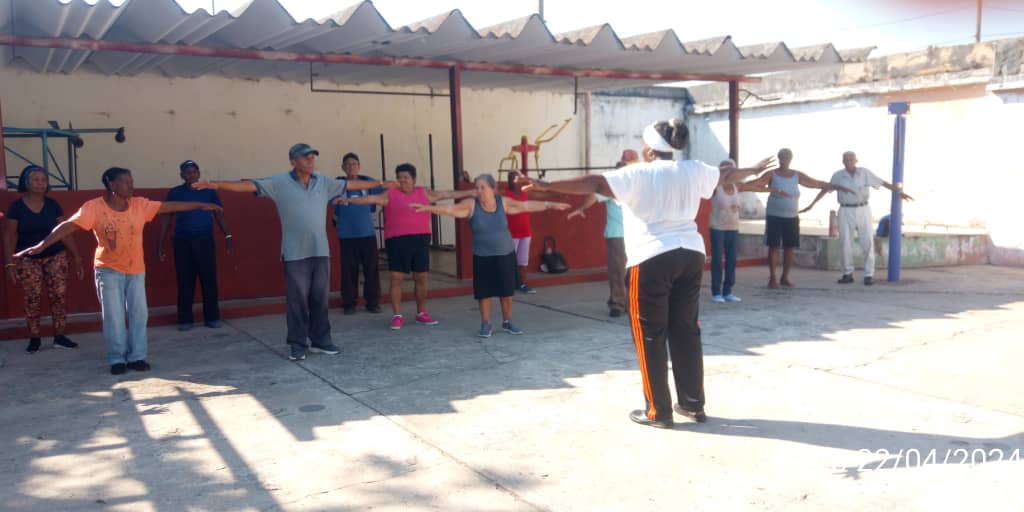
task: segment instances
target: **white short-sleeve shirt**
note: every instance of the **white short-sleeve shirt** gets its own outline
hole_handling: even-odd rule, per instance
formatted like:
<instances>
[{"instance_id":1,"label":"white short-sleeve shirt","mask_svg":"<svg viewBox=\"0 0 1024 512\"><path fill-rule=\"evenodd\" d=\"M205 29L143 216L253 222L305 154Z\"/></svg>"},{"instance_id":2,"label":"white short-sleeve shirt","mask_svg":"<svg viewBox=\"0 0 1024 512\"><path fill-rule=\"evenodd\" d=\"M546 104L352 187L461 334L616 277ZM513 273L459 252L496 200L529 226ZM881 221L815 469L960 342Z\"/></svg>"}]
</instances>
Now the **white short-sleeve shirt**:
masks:
<instances>
[{"instance_id":1,"label":"white short-sleeve shirt","mask_svg":"<svg viewBox=\"0 0 1024 512\"><path fill-rule=\"evenodd\" d=\"M857 167L852 176L845 168L834 173L830 181L831 184L845 187L853 191L853 193L841 191L837 191L837 199L840 205L859 205L868 202L870 195L870 188L878 188L883 185L884 181L867 168L861 167Z\"/></svg>"},{"instance_id":2,"label":"white short-sleeve shirt","mask_svg":"<svg viewBox=\"0 0 1024 512\"><path fill-rule=\"evenodd\" d=\"M627 256L627 266L635 266L662 253L681 248L687 249L706 254L703 238L699 232L695 220L702 200L712 196L720 177L720 169L695 160L678 161L658 160L653 162L636 163L603 174L617 200L621 203L623 214L624 238Z\"/></svg>"}]
</instances>

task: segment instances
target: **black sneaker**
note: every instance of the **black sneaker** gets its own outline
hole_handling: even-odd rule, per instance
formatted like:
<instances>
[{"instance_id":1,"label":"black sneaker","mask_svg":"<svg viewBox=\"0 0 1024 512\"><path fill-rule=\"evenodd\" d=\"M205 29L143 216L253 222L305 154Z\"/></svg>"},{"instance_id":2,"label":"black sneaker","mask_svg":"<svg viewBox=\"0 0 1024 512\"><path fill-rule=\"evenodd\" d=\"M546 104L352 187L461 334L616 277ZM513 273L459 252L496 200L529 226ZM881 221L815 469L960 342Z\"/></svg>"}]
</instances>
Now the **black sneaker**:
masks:
<instances>
[{"instance_id":1,"label":"black sneaker","mask_svg":"<svg viewBox=\"0 0 1024 512\"><path fill-rule=\"evenodd\" d=\"M854 282L853 275L851 274L844 274L837 282L837 283L842 284L850 284Z\"/></svg>"},{"instance_id":2,"label":"black sneaker","mask_svg":"<svg viewBox=\"0 0 1024 512\"><path fill-rule=\"evenodd\" d=\"M369 313L377 314L381 313L381 309L379 305L374 305L370 306L367 306L366 309Z\"/></svg>"},{"instance_id":3,"label":"black sneaker","mask_svg":"<svg viewBox=\"0 0 1024 512\"><path fill-rule=\"evenodd\" d=\"M629 415L630 419L636 423L657 428L668 429L673 428L673 423L671 420L667 421L652 420L648 418L646 412L643 410L634 410Z\"/></svg>"},{"instance_id":4,"label":"black sneaker","mask_svg":"<svg viewBox=\"0 0 1024 512\"><path fill-rule=\"evenodd\" d=\"M348 307L344 307L343 310L343 314L346 315L352 315L356 313L356 309L353 305Z\"/></svg>"},{"instance_id":5,"label":"black sneaker","mask_svg":"<svg viewBox=\"0 0 1024 512\"><path fill-rule=\"evenodd\" d=\"M127 368L125 363L117 363L110 366L110 373L113 375L121 375L125 373Z\"/></svg>"},{"instance_id":6,"label":"black sneaker","mask_svg":"<svg viewBox=\"0 0 1024 512\"><path fill-rule=\"evenodd\" d=\"M290 344L289 347L290 347L289 360L293 361L297 361L306 359L306 347L303 345L294 344Z\"/></svg>"},{"instance_id":7,"label":"black sneaker","mask_svg":"<svg viewBox=\"0 0 1024 512\"><path fill-rule=\"evenodd\" d=\"M863 280L865 286L871 286L874 284L873 277L869 276L865 277L864 278L864 282Z\"/></svg>"},{"instance_id":8,"label":"black sneaker","mask_svg":"<svg viewBox=\"0 0 1024 512\"><path fill-rule=\"evenodd\" d=\"M25 350L28 354L33 354L39 351L41 344L41 339L37 337L32 337L30 340Z\"/></svg>"},{"instance_id":9,"label":"black sneaker","mask_svg":"<svg viewBox=\"0 0 1024 512\"><path fill-rule=\"evenodd\" d=\"M204 322L207 328L215 329L219 329L223 327L223 322L219 320L213 320L211 321Z\"/></svg>"},{"instance_id":10,"label":"black sneaker","mask_svg":"<svg viewBox=\"0 0 1024 512\"><path fill-rule=\"evenodd\" d=\"M54 338L53 342L54 348L72 349L77 348L78 344L74 342L65 336L59 335Z\"/></svg>"},{"instance_id":11,"label":"black sneaker","mask_svg":"<svg viewBox=\"0 0 1024 512\"><path fill-rule=\"evenodd\" d=\"M309 351L315 353L320 353L328 355L335 355L340 352L339 348L331 342L328 341L327 343L318 345L312 345L309 347Z\"/></svg>"},{"instance_id":12,"label":"black sneaker","mask_svg":"<svg viewBox=\"0 0 1024 512\"><path fill-rule=\"evenodd\" d=\"M703 423L707 421L707 417L705 412L703 410L699 411L690 411L683 408L677 403L673 405L673 410L678 414L688 418L698 423Z\"/></svg>"},{"instance_id":13,"label":"black sneaker","mask_svg":"<svg viewBox=\"0 0 1024 512\"><path fill-rule=\"evenodd\" d=\"M127 363L127 367L132 370L142 372L149 371L151 368L150 364L143 360L140 360Z\"/></svg>"}]
</instances>

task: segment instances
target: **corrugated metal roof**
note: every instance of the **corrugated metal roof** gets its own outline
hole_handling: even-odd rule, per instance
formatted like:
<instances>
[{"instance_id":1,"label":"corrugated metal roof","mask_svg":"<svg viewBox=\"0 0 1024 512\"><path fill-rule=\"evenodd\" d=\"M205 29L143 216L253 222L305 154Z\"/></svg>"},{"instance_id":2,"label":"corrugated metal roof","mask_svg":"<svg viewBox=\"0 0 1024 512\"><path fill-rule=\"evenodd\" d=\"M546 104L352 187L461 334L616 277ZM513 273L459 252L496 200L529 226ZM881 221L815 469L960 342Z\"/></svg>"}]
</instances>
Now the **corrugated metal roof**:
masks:
<instances>
[{"instance_id":1,"label":"corrugated metal roof","mask_svg":"<svg viewBox=\"0 0 1024 512\"><path fill-rule=\"evenodd\" d=\"M370 1L362 1L321 20L296 20L275 0L254 0L232 12L184 11L175 0L128 0L118 7L104 0L91 4L83 0L0 0L0 32L22 36L81 38L127 42L182 44L227 48L421 58L657 73L661 72L730 75L762 74L866 59L870 48L840 53L830 44L796 49L777 43L736 47L729 35L686 43L672 29L622 38L607 24L552 35L537 14L476 30L457 9L394 30ZM255 79L272 77L295 81L308 81L309 65L303 63L32 48L17 48L13 55L39 72L73 73L87 66L106 74L129 75L150 72L187 77L212 74ZM445 86L447 75L442 70L333 64L314 66L319 80L350 83ZM559 89L573 86L573 79L466 71L462 83L468 87L509 87L531 89ZM647 82L585 78L579 82L583 91L651 84Z\"/></svg>"}]
</instances>

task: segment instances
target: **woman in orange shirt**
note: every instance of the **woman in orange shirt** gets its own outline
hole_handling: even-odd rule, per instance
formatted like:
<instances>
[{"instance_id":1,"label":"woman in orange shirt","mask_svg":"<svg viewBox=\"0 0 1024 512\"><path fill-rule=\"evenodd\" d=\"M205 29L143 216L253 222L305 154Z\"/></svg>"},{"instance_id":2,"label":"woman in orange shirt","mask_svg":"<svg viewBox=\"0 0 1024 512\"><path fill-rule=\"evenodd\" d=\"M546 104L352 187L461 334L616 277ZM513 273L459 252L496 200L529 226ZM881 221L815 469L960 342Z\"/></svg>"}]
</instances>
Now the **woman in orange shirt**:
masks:
<instances>
[{"instance_id":1,"label":"woman in orange shirt","mask_svg":"<svg viewBox=\"0 0 1024 512\"><path fill-rule=\"evenodd\" d=\"M41 242L16 254L17 258L41 253L48 247L79 230L92 231L98 243L94 260L96 286L100 302L104 336L107 346L107 357L111 374L121 375L129 368L138 371L147 371L151 367L146 361L148 346L146 332L148 309L145 292L145 267L143 249L143 226L159 214L193 210L222 210L218 205L195 202L159 202L133 196L134 188L131 170L113 167L103 172L102 181L106 190L104 196L87 201L72 217L61 223Z\"/></svg>"}]
</instances>

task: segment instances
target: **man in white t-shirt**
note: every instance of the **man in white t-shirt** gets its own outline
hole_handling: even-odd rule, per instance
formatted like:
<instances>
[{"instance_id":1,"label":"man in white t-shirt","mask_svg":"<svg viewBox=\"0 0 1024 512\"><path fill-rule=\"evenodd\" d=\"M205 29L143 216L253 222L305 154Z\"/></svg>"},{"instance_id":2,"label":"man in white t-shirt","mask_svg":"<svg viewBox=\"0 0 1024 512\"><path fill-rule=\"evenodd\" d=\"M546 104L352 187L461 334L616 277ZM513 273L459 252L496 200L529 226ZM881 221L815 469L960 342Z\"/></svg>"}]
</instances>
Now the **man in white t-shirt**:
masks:
<instances>
[{"instance_id":1,"label":"man in white t-shirt","mask_svg":"<svg viewBox=\"0 0 1024 512\"><path fill-rule=\"evenodd\" d=\"M873 242L875 232L869 203L870 189L884 187L899 194L903 200L913 200L913 198L877 176L867 168L857 166L858 161L854 152L848 151L843 154L844 168L834 173L829 183L840 188L837 197L840 207L838 213L839 233L841 246L840 265L843 273L838 283L849 284L854 282L853 242L854 236L858 236L860 246L865 255L864 272L864 285L872 286L875 267L875 254ZM811 204L799 213L809 211L829 190L823 189Z\"/></svg>"},{"instance_id":2,"label":"man in white t-shirt","mask_svg":"<svg viewBox=\"0 0 1024 512\"><path fill-rule=\"evenodd\" d=\"M620 201L622 208L627 265L630 269L629 308L633 338L637 349L646 407L632 412L629 417L636 423L661 428L672 428L674 412L704 423L703 355L698 317L700 288L705 258L705 246L695 220L702 199L709 199L721 180L732 183L767 169L772 159L766 159L753 168L738 170L723 177L718 169L698 161L673 161L674 151L684 149L688 142L688 130L680 119L653 123L643 131L643 162L630 165L599 175L589 175L548 183L522 176L517 179L522 185L540 190L581 195L600 194ZM672 358L672 368L678 403L673 405L667 377L669 354Z\"/></svg>"}]
</instances>

